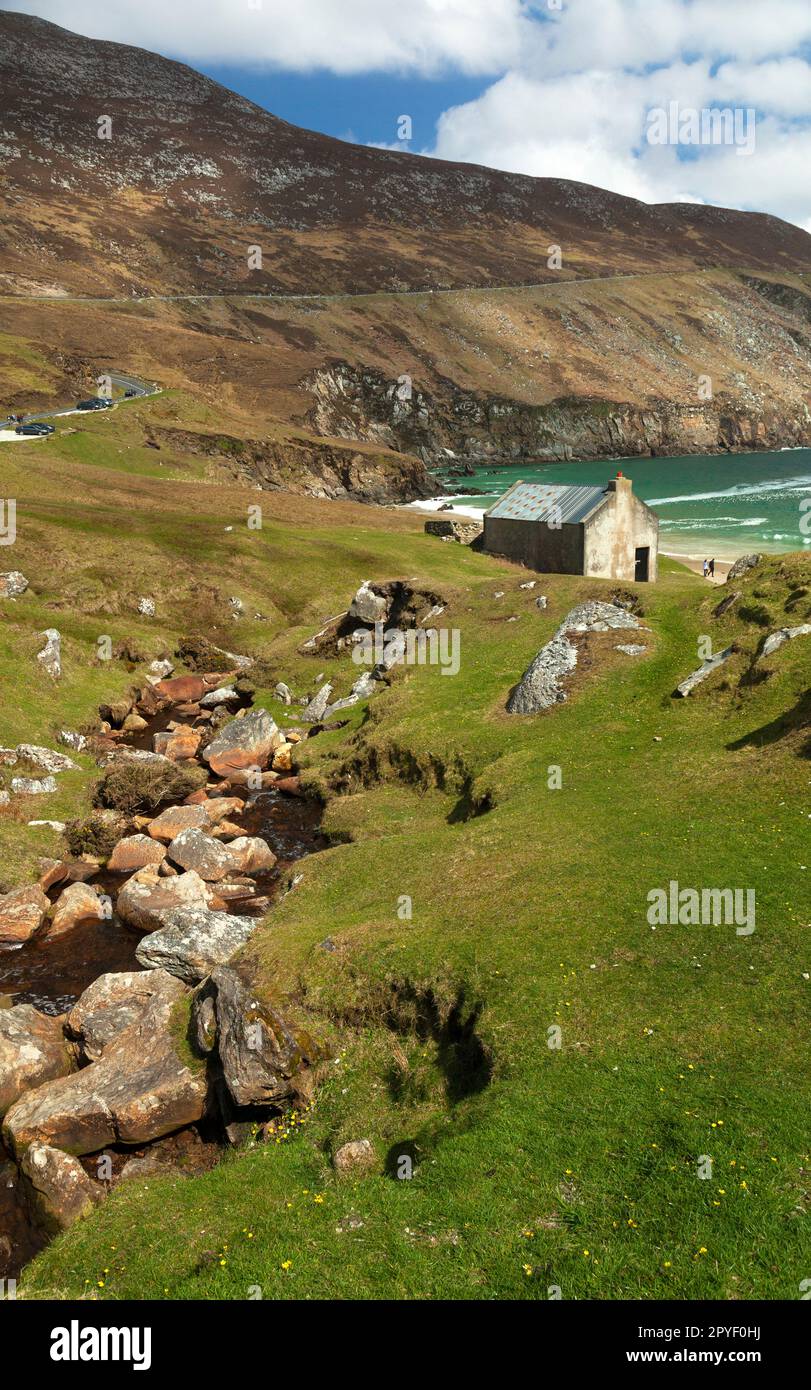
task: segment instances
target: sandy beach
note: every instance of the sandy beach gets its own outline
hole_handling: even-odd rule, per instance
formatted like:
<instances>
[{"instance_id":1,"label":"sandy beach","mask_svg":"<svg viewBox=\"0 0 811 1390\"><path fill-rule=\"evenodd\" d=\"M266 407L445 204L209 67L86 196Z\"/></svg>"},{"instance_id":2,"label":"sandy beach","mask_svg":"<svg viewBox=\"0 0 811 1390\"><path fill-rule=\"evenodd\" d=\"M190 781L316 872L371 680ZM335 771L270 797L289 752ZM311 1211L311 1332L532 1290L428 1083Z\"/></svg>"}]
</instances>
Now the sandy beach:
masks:
<instances>
[{"instance_id":1,"label":"sandy beach","mask_svg":"<svg viewBox=\"0 0 811 1390\"><path fill-rule=\"evenodd\" d=\"M677 560L698 575L702 577L702 568L703 560L693 556L663 550L659 553ZM707 583L714 583L718 585L725 583L729 570L734 562L729 560L720 560L715 558L715 574L712 580L707 579Z\"/></svg>"}]
</instances>

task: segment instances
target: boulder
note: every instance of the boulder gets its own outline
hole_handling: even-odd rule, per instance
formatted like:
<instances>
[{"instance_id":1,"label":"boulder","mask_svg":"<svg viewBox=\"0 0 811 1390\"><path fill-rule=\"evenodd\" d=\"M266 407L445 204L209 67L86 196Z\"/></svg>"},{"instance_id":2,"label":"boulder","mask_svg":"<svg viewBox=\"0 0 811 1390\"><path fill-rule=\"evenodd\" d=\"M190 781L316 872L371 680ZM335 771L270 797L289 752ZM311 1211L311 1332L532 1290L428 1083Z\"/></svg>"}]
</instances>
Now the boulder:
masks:
<instances>
[{"instance_id":1,"label":"boulder","mask_svg":"<svg viewBox=\"0 0 811 1390\"><path fill-rule=\"evenodd\" d=\"M20 1164L25 1200L34 1224L53 1236L65 1230L91 1213L96 1204L104 1198L105 1192L102 1186L89 1177L77 1158L49 1145L35 1141L29 1145Z\"/></svg>"},{"instance_id":2,"label":"boulder","mask_svg":"<svg viewBox=\"0 0 811 1390\"><path fill-rule=\"evenodd\" d=\"M29 582L25 576L18 571L0 573L0 598L17 598L27 590Z\"/></svg>"},{"instance_id":3,"label":"boulder","mask_svg":"<svg viewBox=\"0 0 811 1390\"><path fill-rule=\"evenodd\" d=\"M71 747L74 751L81 752L86 748L88 740L83 734L71 730L61 729L57 735L57 741L67 746Z\"/></svg>"},{"instance_id":4,"label":"boulder","mask_svg":"<svg viewBox=\"0 0 811 1390\"><path fill-rule=\"evenodd\" d=\"M292 776L278 779L275 784L275 789L285 794L300 797L304 795L299 776Z\"/></svg>"},{"instance_id":5,"label":"boulder","mask_svg":"<svg viewBox=\"0 0 811 1390\"><path fill-rule=\"evenodd\" d=\"M159 732L153 735L153 750L173 761L184 761L192 759L196 756L201 742L201 733L190 726L180 725L174 729Z\"/></svg>"},{"instance_id":6,"label":"boulder","mask_svg":"<svg viewBox=\"0 0 811 1390\"><path fill-rule=\"evenodd\" d=\"M123 698L114 702L101 704L99 708L99 716L102 721L115 728L122 727L132 708L132 700L128 698Z\"/></svg>"},{"instance_id":7,"label":"boulder","mask_svg":"<svg viewBox=\"0 0 811 1390\"><path fill-rule=\"evenodd\" d=\"M218 824L234 814L239 814L244 808L245 803L242 797L215 796L206 799L199 804L204 804L208 818L208 823L213 826Z\"/></svg>"},{"instance_id":8,"label":"boulder","mask_svg":"<svg viewBox=\"0 0 811 1390\"><path fill-rule=\"evenodd\" d=\"M123 723L122 728L125 733L137 734L145 731L148 727L148 721L139 714L131 711L126 717Z\"/></svg>"},{"instance_id":9,"label":"boulder","mask_svg":"<svg viewBox=\"0 0 811 1390\"><path fill-rule=\"evenodd\" d=\"M38 769L49 774L78 770L76 763L68 756L48 748L30 744L22 743L17 746L16 752L19 757L35 764Z\"/></svg>"},{"instance_id":10,"label":"boulder","mask_svg":"<svg viewBox=\"0 0 811 1390\"><path fill-rule=\"evenodd\" d=\"M577 665L578 655L577 646L568 639L569 632L585 633L624 629L639 629L641 625L634 615L619 605L596 600L588 600L574 607L566 616L554 636L538 653L509 697L506 708L509 713L525 714L539 712L567 699L566 692L560 683Z\"/></svg>"},{"instance_id":11,"label":"boulder","mask_svg":"<svg viewBox=\"0 0 811 1390\"><path fill-rule=\"evenodd\" d=\"M0 898L0 944L20 944L28 940L42 925L50 906L49 900L38 884L15 889Z\"/></svg>"},{"instance_id":12,"label":"boulder","mask_svg":"<svg viewBox=\"0 0 811 1390\"><path fill-rule=\"evenodd\" d=\"M169 807L147 823L147 832L149 836L167 845L184 830L195 828L201 829L209 825L210 818L206 803L196 803L189 805L184 804Z\"/></svg>"},{"instance_id":13,"label":"boulder","mask_svg":"<svg viewBox=\"0 0 811 1390\"><path fill-rule=\"evenodd\" d=\"M520 681L509 697L506 708L509 713L530 714L549 708L566 699L566 694L561 685L562 678L574 669L577 663L577 649L565 635L558 635L544 646L524 673Z\"/></svg>"},{"instance_id":14,"label":"boulder","mask_svg":"<svg viewBox=\"0 0 811 1390\"><path fill-rule=\"evenodd\" d=\"M141 1144L198 1121L204 1112L207 1088L204 1068L191 1067L180 1053L172 1025L172 1012L186 991L178 980L163 992L153 996L139 1017L105 1048L99 1060L71 1075L47 1082L21 1098L7 1113L2 1133L19 1162L29 1145L38 1141L76 1155L95 1152L111 1144Z\"/></svg>"},{"instance_id":15,"label":"boulder","mask_svg":"<svg viewBox=\"0 0 811 1390\"><path fill-rule=\"evenodd\" d=\"M770 655L787 642L801 636L811 635L811 624L807 623L792 627L783 627L768 634L764 639L756 656L755 660L759 660Z\"/></svg>"},{"instance_id":16,"label":"boulder","mask_svg":"<svg viewBox=\"0 0 811 1390\"><path fill-rule=\"evenodd\" d=\"M74 1060L63 1035L62 1020L41 1013L30 1005L24 1004L0 1010L0 1118L27 1091L34 1089L54 1078L66 1075L73 1070Z\"/></svg>"},{"instance_id":17,"label":"boulder","mask_svg":"<svg viewBox=\"0 0 811 1390\"><path fill-rule=\"evenodd\" d=\"M166 914L163 926L142 940L136 950L136 958L147 969L161 968L191 984L199 983L215 966L223 964L247 941L257 925L256 920L200 907L182 907Z\"/></svg>"},{"instance_id":18,"label":"boulder","mask_svg":"<svg viewBox=\"0 0 811 1390\"><path fill-rule=\"evenodd\" d=\"M364 581L356 592L350 604L348 616L352 619L371 625L377 622L384 622L388 616L390 605L390 599L384 595L377 592L369 581Z\"/></svg>"},{"instance_id":19,"label":"boulder","mask_svg":"<svg viewBox=\"0 0 811 1390\"><path fill-rule=\"evenodd\" d=\"M84 1064L98 1061L104 1053L130 1026L141 1018L154 997L160 996L172 1002L178 997L176 979L163 970L155 970L111 973L100 976L84 991L64 1020L65 1035L74 1043L79 1059Z\"/></svg>"},{"instance_id":20,"label":"boulder","mask_svg":"<svg viewBox=\"0 0 811 1390\"><path fill-rule=\"evenodd\" d=\"M333 687L331 683L326 682L304 708L301 715L302 720L316 723L322 720L329 705Z\"/></svg>"},{"instance_id":21,"label":"boulder","mask_svg":"<svg viewBox=\"0 0 811 1390\"><path fill-rule=\"evenodd\" d=\"M227 847L230 854L238 860L237 872L249 875L267 872L273 868L276 863L276 856L265 841L258 837L241 836L230 841Z\"/></svg>"},{"instance_id":22,"label":"boulder","mask_svg":"<svg viewBox=\"0 0 811 1390\"><path fill-rule=\"evenodd\" d=\"M234 775L252 768L263 768L267 766L270 756L280 741L278 727L270 714L262 708L252 710L239 719L231 720L220 729L201 754L214 772L223 777L234 781Z\"/></svg>"},{"instance_id":23,"label":"boulder","mask_svg":"<svg viewBox=\"0 0 811 1390\"><path fill-rule=\"evenodd\" d=\"M674 694L681 697L687 697L698 685L704 681L716 670L727 661L734 651L735 646L731 645L706 661L695 671L678 685Z\"/></svg>"},{"instance_id":24,"label":"boulder","mask_svg":"<svg viewBox=\"0 0 811 1390\"><path fill-rule=\"evenodd\" d=\"M209 709L214 708L218 705L239 702L240 696L233 686L221 686L205 695L200 701L200 705L204 708Z\"/></svg>"},{"instance_id":25,"label":"boulder","mask_svg":"<svg viewBox=\"0 0 811 1390\"><path fill-rule=\"evenodd\" d=\"M207 908L210 898L210 890L197 872L191 871L166 878L153 869L144 869L135 873L122 887L117 896L116 911L122 921L143 932L155 932L164 926L178 908Z\"/></svg>"},{"instance_id":26,"label":"boulder","mask_svg":"<svg viewBox=\"0 0 811 1390\"><path fill-rule=\"evenodd\" d=\"M288 686L283 682L278 682L274 692L278 698L282 700L287 707L292 704L293 698L292 692Z\"/></svg>"},{"instance_id":27,"label":"boulder","mask_svg":"<svg viewBox=\"0 0 811 1390\"><path fill-rule=\"evenodd\" d=\"M283 743L274 751L272 765L273 771L290 772L293 770L293 744L289 743Z\"/></svg>"},{"instance_id":28,"label":"boulder","mask_svg":"<svg viewBox=\"0 0 811 1390\"><path fill-rule=\"evenodd\" d=\"M729 583L739 578L750 570L754 568L760 563L762 556L758 553L753 553L738 558L733 564L727 573L726 583Z\"/></svg>"},{"instance_id":29,"label":"boulder","mask_svg":"<svg viewBox=\"0 0 811 1390\"><path fill-rule=\"evenodd\" d=\"M46 640L46 645L37 653L37 659L51 679L59 679L62 673L61 660L61 635L57 629L47 629L41 634Z\"/></svg>"},{"instance_id":30,"label":"boulder","mask_svg":"<svg viewBox=\"0 0 811 1390\"><path fill-rule=\"evenodd\" d=\"M154 687L155 693L172 703L197 702L201 700L210 689L202 675L183 675L176 677L160 680Z\"/></svg>"},{"instance_id":31,"label":"boulder","mask_svg":"<svg viewBox=\"0 0 811 1390\"><path fill-rule=\"evenodd\" d=\"M109 901L105 902L91 886L81 882L74 882L64 889L56 903L50 923L47 928L47 935L49 939L63 934L82 922L93 920L103 920L111 916Z\"/></svg>"},{"instance_id":32,"label":"boulder","mask_svg":"<svg viewBox=\"0 0 811 1390\"><path fill-rule=\"evenodd\" d=\"M12 792L17 795L43 795L55 793L58 789L55 777L51 775L41 779L22 777L14 777L11 781Z\"/></svg>"},{"instance_id":33,"label":"boulder","mask_svg":"<svg viewBox=\"0 0 811 1390\"><path fill-rule=\"evenodd\" d=\"M283 1017L275 1003L260 997L245 984L233 969L223 966L215 969L197 992L192 1008L192 1026L200 1046L215 1033L217 1050L225 1081L233 1102L238 1106L277 1104L295 1095L306 1083L302 1076L316 1060L317 1050L308 1035ZM207 1001L213 1000L213 1017Z\"/></svg>"},{"instance_id":34,"label":"boulder","mask_svg":"<svg viewBox=\"0 0 811 1390\"><path fill-rule=\"evenodd\" d=\"M358 1176L370 1171L376 1166L376 1157L374 1148L370 1140L364 1139L350 1141L342 1145L335 1153L333 1157L333 1165L336 1171L343 1176L353 1175Z\"/></svg>"},{"instance_id":35,"label":"boulder","mask_svg":"<svg viewBox=\"0 0 811 1390\"><path fill-rule=\"evenodd\" d=\"M166 846L156 838L140 833L122 838L114 848L107 862L108 871L122 873L133 873L143 868L160 864L166 855Z\"/></svg>"},{"instance_id":36,"label":"boulder","mask_svg":"<svg viewBox=\"0 0 811 1390\"><path fill-rule=\"evenodd\" d=\"M167 853L172 862L187 870L193 870L209 883L225 877L238 869L238 863L228 847L199 828L191 828L181 832L169 845Z\"/></svg>"},{"instance_id":37,"label":"boulder","mask_svg":"<svg viewBox=\"0 0 811 1390\"><path fill-rule=\"evenodd\" d=\"M163 681L172 674L174 667L171 661L167 659L159 659L151 662L148 668L149 675Z\"/></svg>"}]
</instances>

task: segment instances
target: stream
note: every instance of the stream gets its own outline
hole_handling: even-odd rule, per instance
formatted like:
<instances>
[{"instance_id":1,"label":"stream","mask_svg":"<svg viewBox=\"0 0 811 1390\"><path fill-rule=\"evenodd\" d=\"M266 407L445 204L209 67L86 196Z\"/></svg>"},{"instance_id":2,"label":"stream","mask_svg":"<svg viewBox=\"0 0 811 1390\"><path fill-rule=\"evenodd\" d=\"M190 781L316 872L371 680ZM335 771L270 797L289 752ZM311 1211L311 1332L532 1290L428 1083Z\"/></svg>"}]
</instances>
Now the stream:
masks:
<instances>
[{"instance_id":1,"label":"stream","mask_svg":"<svg viewBox=\"0 0 811 1390\"><path fill-rule=\"evenodd\" d=\"M68 1012L85 989L102 974L141 970L135 951L144 934L122 923L114 913L110 921L86 921L53 938L41 933L23 946L0 947L0 1009L28 1003L41 1012L55 1016ZM278 859L271 871L253 876L258 896L255 906L248 897L230 899L227 910L241 916L263 916L298 860L325 847L327 842L319 830L321 811L317 803L269 789L246 794L245 808L231 817L244 834L264 839ZM0 1141L0 1279L16 1277L25 1264L48 1243L48 1237L30 1222L21 1192L16 1166ZM111 897L114 907L117 893L129 875L98 870L87 881ZM147 729L123 742L135 748L152 749L152 735L166 728L166 711L149 720ZM208 1167L216 1160L220 1146L209 1137L201 1147L201 1161ZM46 893L53 903L58 898L65 885L61 882ZM126 1150L127 1157L144 1152L148 1146Z\"/></svg>"}]
</instances>

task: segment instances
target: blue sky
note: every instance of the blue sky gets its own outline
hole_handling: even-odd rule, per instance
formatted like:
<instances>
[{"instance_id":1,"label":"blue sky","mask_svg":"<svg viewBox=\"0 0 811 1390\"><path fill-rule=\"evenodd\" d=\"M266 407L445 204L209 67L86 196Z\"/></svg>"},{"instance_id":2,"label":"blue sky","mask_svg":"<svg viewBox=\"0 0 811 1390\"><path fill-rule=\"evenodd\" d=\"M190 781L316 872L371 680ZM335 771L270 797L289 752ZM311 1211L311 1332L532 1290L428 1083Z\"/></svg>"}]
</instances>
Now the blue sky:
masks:
<instances>
[{"instance_id":1,"label":"blue sky","mask_svg":"<svg viewBox=\"0 0 811 1390\"><path fill-rule=\"evenodd\" d=\"M266 72L207 63L198 65L207 75L288 121L339 138L365 143L391 143L397 140L397 118L404 113L412 117L414 149L433 146L438 118L449 107L475 100L487 85L486 80L452 75L431 79L375 73L359 76L337 76L323 71L313 74Z\"/></svg>"},{"instance_id":2,"label":"blue sky","mask_svg":"<svg viewBox=\"0 0 811 1390\"><path fill-rule=\"evenodd\" d=\"M295 124L365 143L397 145L397 117L412 116L414 152L534 175L583 181L649 202L688 201L767 211L811 229L811 0L102 0L14 0L15 7L93 37L134 44L187 62ZM708 109L727 110L740 120L739 138L694 125ZM661 117L675 102L678 112L661 136Z\"/></svg>"}]
</instances>

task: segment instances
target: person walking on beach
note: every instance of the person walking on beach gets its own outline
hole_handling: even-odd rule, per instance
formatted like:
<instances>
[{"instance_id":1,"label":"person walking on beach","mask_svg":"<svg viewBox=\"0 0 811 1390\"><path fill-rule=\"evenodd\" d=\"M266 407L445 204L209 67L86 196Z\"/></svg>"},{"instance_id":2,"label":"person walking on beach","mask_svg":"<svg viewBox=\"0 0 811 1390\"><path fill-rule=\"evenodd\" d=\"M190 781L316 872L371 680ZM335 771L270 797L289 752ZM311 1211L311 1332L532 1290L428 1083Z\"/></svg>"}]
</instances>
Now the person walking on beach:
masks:
<instances>
[{"instance_id":1,"label":"person walking on beach","mask_svg":"<svg viewBox=\"0 0 811 1390\"><path fill-rule=\"evenodd\" d=\"M703 576L706 579L709 575L709 561L705 558L703 562L702 570Z\"/></svg>"},{"instance_id":2,"label":"person walking on beach","mask_svg":"<svg viewBox=\"0 0 811 1390\"><path fill-rule=\"evenodd\" d=\"M714 557L709 560L709 577L714 580L715 570L715 562Z\"/></svg>"}]
</instances>

